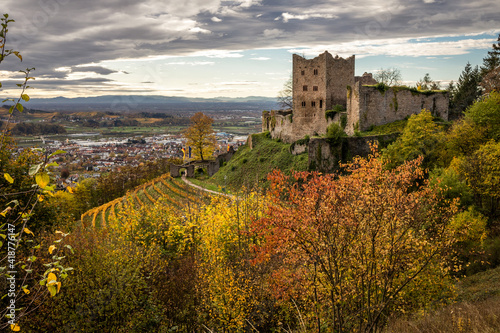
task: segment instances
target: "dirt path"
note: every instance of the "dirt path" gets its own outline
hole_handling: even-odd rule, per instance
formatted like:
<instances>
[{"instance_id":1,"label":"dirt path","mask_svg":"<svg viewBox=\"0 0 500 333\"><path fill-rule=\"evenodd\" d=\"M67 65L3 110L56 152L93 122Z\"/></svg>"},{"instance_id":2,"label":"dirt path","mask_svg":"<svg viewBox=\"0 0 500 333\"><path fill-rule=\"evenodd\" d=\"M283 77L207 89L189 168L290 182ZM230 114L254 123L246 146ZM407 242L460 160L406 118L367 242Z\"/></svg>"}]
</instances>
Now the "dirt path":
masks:
<instances>
[{"instance_id":1,"label":"dirt path","mask_svg":"<svg viewBox=\"0 0 500 333\"><path fill-rule=\"evenodd\" d=\"M211 190L204 188L198 185L194 184L188 180L187 179L185 175L184 176L183 174L182 179L186 184L190 186L198 189L212 194L225 196L232 199L236 199L237 198L236 196Z\"/></svg>"}]
</instances>

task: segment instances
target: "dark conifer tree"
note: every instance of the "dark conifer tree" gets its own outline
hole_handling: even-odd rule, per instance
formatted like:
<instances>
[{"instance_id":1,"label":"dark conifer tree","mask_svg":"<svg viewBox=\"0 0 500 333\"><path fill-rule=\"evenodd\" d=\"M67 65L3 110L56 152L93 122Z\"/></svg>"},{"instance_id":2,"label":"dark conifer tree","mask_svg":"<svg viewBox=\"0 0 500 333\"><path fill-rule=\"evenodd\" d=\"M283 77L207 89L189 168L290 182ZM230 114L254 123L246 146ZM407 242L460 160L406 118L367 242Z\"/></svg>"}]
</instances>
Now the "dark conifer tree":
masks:
<instances>
[{"instance_id":1,"label":"dark conifer tree","mask_svg":"<svg viewBox=\"0 0 500 333\"><path fill-rule=\"evenodd\" d=\"M484 76L491 71L500 66L500 33L497 40L497 42L492 45L492 50L490 50L485 58L483 58L483 64L481 67L481 76Z\"/></svg>"},{"instance_id":2,"label":"dark conifer tree","mask_svg":"<svg viewBox=\"0 0 500 333\"><path fill-rule=\"evenodd\" d=\"M452 94L450 113L450 118L454 119L458 118L462 115L466 108L473 104L481 94L479 84L481 80L481 77L478 66L472 67L470 63L467 63L458 80Z\"/></svg>"}]
</instances>

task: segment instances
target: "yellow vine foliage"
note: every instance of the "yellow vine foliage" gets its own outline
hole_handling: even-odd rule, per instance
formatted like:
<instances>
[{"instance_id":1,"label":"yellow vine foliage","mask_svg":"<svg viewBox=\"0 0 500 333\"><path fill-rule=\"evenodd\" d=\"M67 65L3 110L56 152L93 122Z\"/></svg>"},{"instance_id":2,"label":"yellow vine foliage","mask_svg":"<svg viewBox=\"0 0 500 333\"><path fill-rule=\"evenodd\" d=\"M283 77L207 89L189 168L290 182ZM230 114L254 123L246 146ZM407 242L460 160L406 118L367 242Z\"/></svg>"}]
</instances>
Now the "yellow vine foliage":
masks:
<instances>
[{"instance_id":1,"label":"yellow vine foliage","mask_svg":"<svg viewBox=\"0 0 500 333\"><path fill-rule=\"evenodd\" d=\"M254 296L255 290L255 284L251 282L256 278L246 260L244 259L251 249L251 242L247 231L252 219L261 215L263 198L255 193L251 193L244 198L234 200L224 197L214 197L210 205L203 206L200 211L190 216L190 220L195 220L199 228L200 278L203 282L202 291L202 298L206 312L211 320L211 324L226 331L237 332L243 331L250 314L258 304Z\"/></svg>"}]
</instances>

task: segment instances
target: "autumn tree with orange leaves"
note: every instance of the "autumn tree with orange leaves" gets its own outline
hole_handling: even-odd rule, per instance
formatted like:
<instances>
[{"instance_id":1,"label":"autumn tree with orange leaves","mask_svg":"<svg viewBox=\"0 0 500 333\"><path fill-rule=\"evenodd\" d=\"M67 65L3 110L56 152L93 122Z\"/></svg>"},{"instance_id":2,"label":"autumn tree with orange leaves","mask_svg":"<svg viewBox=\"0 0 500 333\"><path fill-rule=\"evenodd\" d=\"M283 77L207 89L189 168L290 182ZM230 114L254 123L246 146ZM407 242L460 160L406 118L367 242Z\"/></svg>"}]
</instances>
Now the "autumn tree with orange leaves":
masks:
<instances>
[{"instance_id":1,"label":"autumn tree with orange leaves","mask_svg":"<svg viewBox=\"0 0 500 333\"><path fill-rule=\"evenodd\" d=\"M376 153L366 159L358 158L352 163L344 166L346 174L342 175L296 172L290 177L277 170L269 175L271 186L268 216L256 221L254 226L261 242L256 248L258 264L272 263L276 270L270 277L270 286L276 297L293 301L301 313L304 330L322 332L379 332L389 316L425 305L450 293L452 289L449 251L455 241L453 228L448 221L457 210L455 202L444 202L437 189L429 187L421 168L422 158L407 162L389 171Z\"/></svg>"}]
</instances>

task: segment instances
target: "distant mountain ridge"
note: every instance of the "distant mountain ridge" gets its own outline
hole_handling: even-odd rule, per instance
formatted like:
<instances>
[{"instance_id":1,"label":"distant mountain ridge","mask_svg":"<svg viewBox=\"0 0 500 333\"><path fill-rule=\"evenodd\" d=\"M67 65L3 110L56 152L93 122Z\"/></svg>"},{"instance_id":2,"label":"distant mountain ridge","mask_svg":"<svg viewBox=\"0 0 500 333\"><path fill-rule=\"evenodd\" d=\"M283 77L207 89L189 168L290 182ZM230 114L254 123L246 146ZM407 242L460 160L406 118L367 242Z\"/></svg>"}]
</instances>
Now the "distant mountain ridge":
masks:
<instances>
[{"instance_id":1,"label":"distant mountain ridge","mask_svg":"<svg viewBox=\"0 0 500 333\"><path fill-rule=\"evenodd\" d=\"M106 96L68 98L64 97L48 98L33 98L24 105L29 108L38 108L48 110L92 110L98 108L104 111L136 111L140 109L144 109L162 111L170 111L174 110L185 111L194 111L205 109L213 111L218 110L230 110L235 109L240 110L269 110L279 108L276 98L256 96L241 97L233 98L229 97L201 98L167 96L121 95L104 95Z\"/></svg>"},{"instance_id":2,"label":"distant mountain ridge","mask_svg":"<svg viewBox=\"0 0 500 333\"><path fill-rule=\"evenodd\" d=\"M173 96L147 95L105 95L101 96L68 98L62 96L53 98L34 98L28 103L38 104L67 103L112 103L118 100L140 100L146 103L156 103L160 102L165 103L188 103L211 102L235 102L239 103L244 102L269 102L276 103L276 98L259 96L237 97L235 98L229 97L204 98Z\"/></svg>"}]
</instances>

